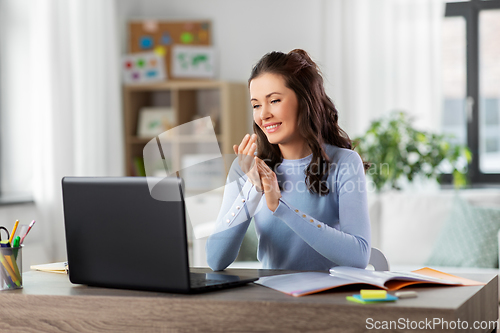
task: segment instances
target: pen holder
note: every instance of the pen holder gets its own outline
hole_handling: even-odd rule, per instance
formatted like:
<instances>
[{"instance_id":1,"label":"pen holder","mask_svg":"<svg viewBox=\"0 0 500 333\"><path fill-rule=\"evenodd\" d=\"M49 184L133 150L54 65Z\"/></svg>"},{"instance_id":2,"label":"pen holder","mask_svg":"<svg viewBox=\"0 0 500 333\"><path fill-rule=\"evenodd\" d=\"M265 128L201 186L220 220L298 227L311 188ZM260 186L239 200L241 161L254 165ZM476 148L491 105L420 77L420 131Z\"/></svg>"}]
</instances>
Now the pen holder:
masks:
<instances>
[{"instance_id":1,"label":"pen holder","mask_svg":"<svg viewBox=\"0 0 500 333\"><path fill-rule=\"evenodd\" d=\"M14 248L10 247L0 247L0 290L5 290L18 289L23 287L22 280L22 246Z\"/></svg>"}]
</instances>

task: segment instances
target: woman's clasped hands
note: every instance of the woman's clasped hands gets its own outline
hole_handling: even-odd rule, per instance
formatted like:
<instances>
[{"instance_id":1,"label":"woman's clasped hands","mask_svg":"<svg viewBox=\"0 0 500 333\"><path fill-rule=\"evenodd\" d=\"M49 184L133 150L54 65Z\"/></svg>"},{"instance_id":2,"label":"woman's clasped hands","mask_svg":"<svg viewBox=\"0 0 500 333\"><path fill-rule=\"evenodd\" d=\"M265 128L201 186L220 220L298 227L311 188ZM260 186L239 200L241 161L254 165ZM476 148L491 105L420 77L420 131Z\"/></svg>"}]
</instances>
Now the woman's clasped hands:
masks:
<instances>
[{"instance_id":1,"label":"woman's clasped hands","mask_svg":"<svg viewBox=\"0 0 500 333\"><path fill-rule=\"evenodd\" d=\"M281 195L276 175L263 160L254 155L257 147L256 143L257 137L256 133L251 135L247 134L242 140L239 146L234 144L233 149L238 157L238 162L242 170L247 176L250 182L256 187L257 191L266 193L265 194L267 205L270 210L274 212L278 206Z\"/></svg>"}]
</instances>

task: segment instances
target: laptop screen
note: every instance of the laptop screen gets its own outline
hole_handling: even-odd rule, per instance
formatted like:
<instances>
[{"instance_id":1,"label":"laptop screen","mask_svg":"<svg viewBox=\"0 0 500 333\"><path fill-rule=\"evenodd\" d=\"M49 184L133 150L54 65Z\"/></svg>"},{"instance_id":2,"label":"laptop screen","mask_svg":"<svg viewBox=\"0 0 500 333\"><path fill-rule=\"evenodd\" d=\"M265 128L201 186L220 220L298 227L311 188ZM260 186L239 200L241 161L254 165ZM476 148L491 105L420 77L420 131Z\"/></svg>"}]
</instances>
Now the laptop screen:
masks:
<instances>
[{"instance_id":1,"label":"laptop screen","mask_svg":"<svg viewBox=\"0 0 500 333\"><path fill-rule=\"evenodd\" d=\"M189 267L187 245L185 209L179 178L166 178L156 183L154 190L158 199L181 197L181 200L157 200L151 196L146 177L95 178L79 177L67 177L62 179L66 240L71 282L91 285L124 288L172 291L184 291L189 289Z\"/></svg>"}]
</instances>

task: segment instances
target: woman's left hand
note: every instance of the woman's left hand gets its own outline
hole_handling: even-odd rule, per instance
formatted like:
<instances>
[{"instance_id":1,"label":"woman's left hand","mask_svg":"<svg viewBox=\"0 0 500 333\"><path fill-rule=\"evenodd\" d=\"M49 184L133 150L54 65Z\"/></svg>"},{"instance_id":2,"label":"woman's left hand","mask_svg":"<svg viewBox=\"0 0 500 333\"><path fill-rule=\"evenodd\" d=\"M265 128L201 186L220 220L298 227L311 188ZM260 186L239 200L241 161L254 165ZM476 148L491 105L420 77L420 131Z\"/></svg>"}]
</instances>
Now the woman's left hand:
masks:
<instances>
[{"instance_id":1,"label":"woman's left hand","mask_svg":"<svg viewBox=\"0 0 500 333\"><path fill-rule=\"evenodd\" d=\"M268 208L273 212L276 210L279 204L279 199L281 198L281 194L278 183L276 174L274 173L264 161L257 157L255 157L257 167L261 180L265 195Z\"/></svg>"}]
</instances>

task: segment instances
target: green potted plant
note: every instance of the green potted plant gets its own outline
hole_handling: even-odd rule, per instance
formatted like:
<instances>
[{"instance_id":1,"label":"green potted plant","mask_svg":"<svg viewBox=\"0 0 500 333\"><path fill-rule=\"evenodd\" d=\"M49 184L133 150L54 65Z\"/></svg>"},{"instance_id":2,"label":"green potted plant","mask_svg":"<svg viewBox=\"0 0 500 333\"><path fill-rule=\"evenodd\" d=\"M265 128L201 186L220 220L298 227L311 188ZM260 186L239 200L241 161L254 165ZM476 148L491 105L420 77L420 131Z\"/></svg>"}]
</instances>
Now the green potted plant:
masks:
<instances>
[{"instance_id":1,"label":"green potted plant","mask_svg":"<svg viewBox=\"0 0 500 333\"><path fill-rule=\"evenodd\" d=\"M356 150L364 160L369 162L373 165L368 169L367 174L373 181L378 192L388 188L400 189L401 181L406 178L410 183L418 176L423 176L440 182L440 175L444 173L451 173L453 177L453 183L456 188L464 187L467 183L467 166L473 158L470 151L466 146L449 143L451 136L420 131L413 127L412 120L403 112L393 112L388 115L372 122L370 127L364 135L353 139Z\"/></svg>"}]
</instances>

